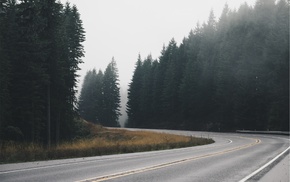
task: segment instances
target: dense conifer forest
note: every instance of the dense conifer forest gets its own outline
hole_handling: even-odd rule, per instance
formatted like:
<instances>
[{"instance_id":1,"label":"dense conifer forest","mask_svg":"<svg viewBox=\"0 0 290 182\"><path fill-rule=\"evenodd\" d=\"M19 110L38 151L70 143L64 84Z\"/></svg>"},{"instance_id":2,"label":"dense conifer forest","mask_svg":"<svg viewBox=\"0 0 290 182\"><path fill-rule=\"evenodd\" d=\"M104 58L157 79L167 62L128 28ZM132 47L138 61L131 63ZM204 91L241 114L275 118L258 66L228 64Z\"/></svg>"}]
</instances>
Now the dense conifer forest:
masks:
<instances>
[{"instance_id":1,"label":"dense conifer forest","mask_svg":"<svg viewBox=\"0 0 290 182\"><path fill-rule=\"evenodd\" d=\"M118 120L120 115L120 90L118 76L118 71L116 63L114 57L107 67L104 73L99 69L98 74L95 69L88 71L85 76L80 95L79 102L79 113L81 117L88 121L92 122L96 124L101 124L102 126L119 127L120 125Z\"/></svg>"},{"instance_id":2,"label":"dense conifer forest","mask_svg":"<svg viewBox=\"0 0 290 182\"><path fill-rule=\"evenodd\" d=\"M237 129L264 130L289 130L289 3L284 0L257 0L253 8L245 3L236 10L231 10L226 4L218 21L211 11L207 22L196 26L183 41L179 46L173 38L162 50L159 59L153 60L150 55L144 59L139 55L131 82L129 86L127 109L128 117L127 127L154 128L163 128L218 131L233 131Z\"/></svg>"},{"instance_id":3,"label":"dense conifer forest","mask_svg":"<svg viewBox=\"0 0 290 182\"><path fill-rule=\"evenodd\" d=\"M77 130L77 124L74 119L76 115L76 87L77 71L84 55L83 44L85 38L85 34L80 17L76 6L72 6L68 3L64 5L54 0L1 0L0 5L0 92L0 140L12 140L16 141L41 143L49 145L56 144L62 140L68 140L74 137Z\"/></svg>"},{"instance_id":4,"label":"dense conifer forest","mask_svg":"<svg viewBox=\"0 0 290 182\"><path fill-rule=\"evenodd\" d=\"M289 130L289 2L285 0L258 0L253 7L243 4L236 10L230 10L226 4L221 16L217 19L211 11L208 21L195 27L179 46L173 38L161 51L160 57L154 61L150 55L143 59L139 55L131 82L128 91L127 112L128 116L127 127L150 128L162 128L217 131L233 131L239 129L262 130ZM6 140L40 143L50 145L75 138L81 127L77 119L80 116L89 121L107 126L119 126L118 119L120 115L120 92L117 67L114 58L104 72L88 71L84 81L78 102L76 97L77 71L84 55L83 43L85 39L85 34L77 7L54 0L1 0L0 5L0 142Z\"/></svg>"}]
</instances>

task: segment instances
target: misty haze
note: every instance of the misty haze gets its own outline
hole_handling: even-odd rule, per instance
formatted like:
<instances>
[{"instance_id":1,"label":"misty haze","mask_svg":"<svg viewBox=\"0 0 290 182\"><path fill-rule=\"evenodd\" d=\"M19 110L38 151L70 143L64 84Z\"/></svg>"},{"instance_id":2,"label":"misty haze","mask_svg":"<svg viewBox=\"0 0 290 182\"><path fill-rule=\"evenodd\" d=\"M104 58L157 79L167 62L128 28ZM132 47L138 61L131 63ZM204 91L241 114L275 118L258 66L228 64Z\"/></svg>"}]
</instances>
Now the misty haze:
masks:
<instances>
[{"instance_id":1,"label":"misty haze","mask_svg":"<svg viewBox=\"0 0 290 182\"><path fill-rule=\"evenodd\" d=\"M274 0L222 1L208 0L199 2L190 0L171 1L161 0L156 1L114 0L103 1L75 0L68 2L61 0L1 0L0 5L0 164L0 181L7 181L190 181L289 181L289 2L285 0Z\"/></svg>"}]
</instances>

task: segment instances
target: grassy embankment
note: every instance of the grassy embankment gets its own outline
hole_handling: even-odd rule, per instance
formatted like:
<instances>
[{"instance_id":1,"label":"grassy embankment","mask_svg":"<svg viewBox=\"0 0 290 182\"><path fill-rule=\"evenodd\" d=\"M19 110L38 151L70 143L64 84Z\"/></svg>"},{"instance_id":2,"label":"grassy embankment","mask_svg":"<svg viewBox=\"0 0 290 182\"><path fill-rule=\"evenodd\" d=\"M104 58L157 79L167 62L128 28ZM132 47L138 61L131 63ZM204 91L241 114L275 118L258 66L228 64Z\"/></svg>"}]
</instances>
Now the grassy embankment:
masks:
<instances>
[{"instance_id":1,"label":"grassy embankment","mask_svg":"<svg viewBox=\"0 0 290 182\"><path fill-rule=\"evenodd\" d=\"M172 134L159 133L144 131L131 131L119 129L110 129L84 122L85 130L86 128L88 134L86 137L69 142L65 142L51 148L50 150L40 145L34 144L28 144L9 142L2 144L0 154L0 163L31 161L44 160L80 157L86 157L91 156L113 154L135 152L157 150L186 147L207 144L215 142L211 139L191 137L187 136L171 135Z\"/></svg>"}]
</instances>

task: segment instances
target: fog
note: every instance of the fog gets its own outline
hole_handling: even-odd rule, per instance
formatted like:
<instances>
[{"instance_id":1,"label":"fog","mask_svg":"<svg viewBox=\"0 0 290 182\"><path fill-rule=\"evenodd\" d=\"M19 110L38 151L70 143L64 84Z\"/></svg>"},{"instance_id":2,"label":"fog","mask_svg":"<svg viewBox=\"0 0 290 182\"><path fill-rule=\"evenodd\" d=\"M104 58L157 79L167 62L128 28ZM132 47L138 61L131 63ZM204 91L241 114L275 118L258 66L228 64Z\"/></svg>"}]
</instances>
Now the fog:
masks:
<instances>
[{"instance_id":1,"label":"fog","mask_svg":"<svg viewBox=\"0 0 290 182\"><path fill-rule=\"evenodd\" d=\"M123 87L122 85L120 89L121 101L121 114L122 114L119 118L119 120L121 127L124 127L126 123L128 117L127 116L126 110L127 98L127 88L125 84Z\"/></svg>"},{"instance_id":2,"label":"fog","mask_svg":"<svg viewBox=\"0 0 290 182\"><path fill-rule=\"evenodd\" d=\"M76 5L80 13L84 28L86 32L86 40L84 43L85 52L84 63L80 65L78 90L80 90L84 76L88 70L95 68L105 70L112 57L115 57L119 72L119 76L122 93L122 109L123 116L119 118L122 124L125 119L125 112L126 92L133 73L139 52L142 58L147 57L148 53L152 55L153 59L157 59L160 55L163 45L167 45L173 37L177 43L181 43L182 39L187 36L192 28L193 30L198 22L201 24L207 20L212 9L214 13L217 20L218 19L226 2L231 9L238 8L242 3L246 2L250 5L254 4L255 0L237 0L233 1L221 0L206 0L202 1L182 0L160 0L156 1L152 0L141 1L131 0L125 0L121 1L117 0L97 0L93 1L87 0L69 0L70 3ZM61 0L62 4L68 0Z\"/></svg>"}]
</instances>

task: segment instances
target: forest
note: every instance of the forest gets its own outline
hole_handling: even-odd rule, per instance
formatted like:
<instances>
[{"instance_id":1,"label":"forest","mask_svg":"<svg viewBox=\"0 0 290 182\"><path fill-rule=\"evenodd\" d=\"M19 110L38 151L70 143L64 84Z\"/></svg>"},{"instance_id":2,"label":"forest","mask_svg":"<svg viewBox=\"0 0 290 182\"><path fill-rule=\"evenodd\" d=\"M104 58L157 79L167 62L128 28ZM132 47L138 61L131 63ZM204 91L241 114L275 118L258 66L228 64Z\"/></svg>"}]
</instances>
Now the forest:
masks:
<instances>
[{"instance_id":1,"label":"forest","mask_svg":"<svg viewBox=\"0 0 290 182\"><path fill-rule=\"evenodd\" d=\"M116 62L113 57L112 60L108 65L104 73L99 69L98 74L95 69L88 71L85 76L80 95L78 102L78 108L80 116L84 119L90 122L104 126L115 127L120 127L119 118L120 114L120 91L118 75L118 71Z\"/></svg>"},{"instance_id":2,"label":"forest","mask_svg":"<svg viewBox=\"0 0 290 182\"><path fill-rule=\"evenodd\" d=\"M245 3L236 10L231 10L226 4L218 21L211 11L207 22L196 26L183 41L179 46L173 38L162 50L160 57L154 61L150 55L143 59L139 55L131 82L129 85L127 109L128 118L127 127L148 128L162 128L196 130L217 131L254 130L274 130L289 131L289 3L284 0L257 0L253 7Z\"/></svg>"},{"instance_id":3,"label":"forest","mask_svg":"<svg viewBox=\"0 0 290 182\"><path fill-rule=\"evenodd\" d=\"M144 58L138 57L132 79L129 85L127 108L128 120L125 126L140 128L162 128L211 131L259 130L274 130L289 131L289 3L285 0L258 0L253 7L246 4L241 5L239 9L231 10L226 4L219 19L211 11L207 22L197 25L179 45L173 38L166 47L164 46L158 59L154 59L149 55ZM14 141L40 143L48 146L75 139L82 127L78 121L79 116L88 121L106 126L119 127L118 119L120 115L120 91L117 66L114 57L104 72L94 70L87 71L79 99L76 94L79 65L83 62L85 33L77 7L54 0L1 0L0 7L0 141Z\"/></svg>"},{"instance_id":4,"label":"forest","mask_svg":"<svg viewBox=\"0 0 290 182\"><path fill-rule=\"evenodd\" d=\"M78 115L76 107L76 88L79 66L84 55L84 49L82 44L85 39L85 32L83 28L79 13L76 6L72 6L68 3L64 5L54 0L1 0L0 5L0 101L0 141L5 140L39 143L47 144L48 148L51 144L57 144L63 140L70 140L75 136L79 126L75 119Z\"/></svg>"}]
</instances>

